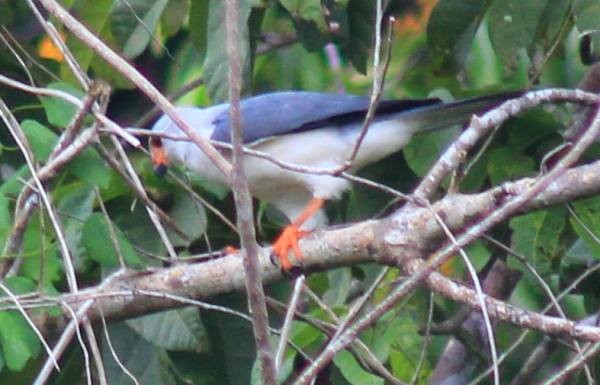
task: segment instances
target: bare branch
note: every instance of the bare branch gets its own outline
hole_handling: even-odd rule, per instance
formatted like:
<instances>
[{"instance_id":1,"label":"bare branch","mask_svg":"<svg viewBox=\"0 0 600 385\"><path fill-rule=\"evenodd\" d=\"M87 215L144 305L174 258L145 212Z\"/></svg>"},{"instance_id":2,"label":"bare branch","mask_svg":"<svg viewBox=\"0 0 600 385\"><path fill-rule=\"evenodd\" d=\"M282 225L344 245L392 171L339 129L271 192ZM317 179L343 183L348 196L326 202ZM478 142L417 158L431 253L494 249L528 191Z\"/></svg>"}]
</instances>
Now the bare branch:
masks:
<instances>
[{"instance_id":1,"label":"bare branch","mask_svg":"<svg viewBox=\"0 0 600 385\"><path fill-rule=\"evenodd\" d=\"M225 0L226 41L229 70L229 88L231 128L231 138L233 149L233 168L231 172L231 182L236 208L237 224L240 234L241 252L243 259L247 295L250 312L252 316L252 322L257 355L261 368L262 383L266 385L275 385L277 381L277 370L269 335L269 324L264 291L261 279L261 268L258 258L260 250L256 241L256 234L254 224L252 201L246 177L244 165L243 140L243 130L240 109L240 101L242 85L241 69L242 65L239 49L240 35L238 23L238 0Z\"/></svg>"}]
</instances>

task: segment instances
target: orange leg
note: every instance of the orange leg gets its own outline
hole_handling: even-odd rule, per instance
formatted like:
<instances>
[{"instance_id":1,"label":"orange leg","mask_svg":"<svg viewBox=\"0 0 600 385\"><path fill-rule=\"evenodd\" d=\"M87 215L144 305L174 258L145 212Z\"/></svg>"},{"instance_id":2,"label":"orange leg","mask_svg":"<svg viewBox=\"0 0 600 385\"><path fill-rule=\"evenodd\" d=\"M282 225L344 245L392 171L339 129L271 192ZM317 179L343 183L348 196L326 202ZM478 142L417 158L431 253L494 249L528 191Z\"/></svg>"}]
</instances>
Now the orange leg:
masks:
<instances>
[{"instance_id":1,"label":"orange leg","mask_svg":"<svg viewBox=\"0 0 600 385\"><path fill-rule=\"evenodd\" d=\"M290 249L294 252L296 258L301 259L302 255L298 243L299 239L307 235L309 232L300 230L300 227L320 209L324 205L324 200L320 198L313 198L298 218L289 225L285 227L281 234L272 246L272 252L276 255L280 262L281 266L284 270L288 271L293 267L288 256Z\"/></svg>"}]
</instances>

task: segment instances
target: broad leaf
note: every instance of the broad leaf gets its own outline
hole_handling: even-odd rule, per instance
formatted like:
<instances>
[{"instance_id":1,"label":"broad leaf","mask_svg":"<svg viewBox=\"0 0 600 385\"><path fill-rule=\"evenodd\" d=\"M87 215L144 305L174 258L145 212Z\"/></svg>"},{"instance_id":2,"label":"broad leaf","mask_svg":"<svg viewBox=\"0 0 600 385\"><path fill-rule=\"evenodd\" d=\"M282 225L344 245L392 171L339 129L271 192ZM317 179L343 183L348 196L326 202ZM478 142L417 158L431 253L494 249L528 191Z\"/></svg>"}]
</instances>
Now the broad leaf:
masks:
<instances>
[{"instance_id":1,"label":"broad leaf","mask_svg":"<svg viewBox=\"0 0 600 385\"><path fill-rule=\"evenodd\" d=\"M58 248L53 234L47 234L53 229L49 226L41 228L39 218L34 218L29 224L24 234L22 247L23 263L21 270L21 274L43 284L48 287L51 282L56 281L62 278L62 264L59 258Z\"/></svg>"},{"instance_id":2,"label":"broad leaf","mask_svg":"<svg viewBox=\"0 0 600 385\"><path fill-rule=\"evenodd\" d=\"M574 218L570 218L570 222L578 236L583 240L588 249L593 251L593 255L598 259L600 259L600 243L597 241L600 236L600 198L592 198L572 203L579 221Z\"/></svg>"},{"instance_id":3,"label":"broad leaf","mask_svg":"<svg viewBox=\"0 0 600 385\"><path fill-rule=\"evenodd\" d=\"M105 217L99 213L93 213L86 221L83 228L82 242L90 258L105 266L118 266L118 255ZM142 262L134 250L132 246L120 229L115 224L111 224L116 234L119 250L126 264L136 266L140 266Z\"/></svg>"},{"instance_id":4,"label":"broad leaf","mask_svg":"<svg viewBox=\"0 0 600 385\"><path fill-rule=\"evenodd\" d=\"M174 36L183 26L188 16L190 7L190 0L169 0L163 12L160 25L163 33L168 37Z\"/></svg>"},{"instance_id":5,"label":"broad leaf","mask_svg":"<svg viewBox=\"0 0 600 385\"><path fill-rule=\"evenodd\" d=\"M427 30L428 44L432 50L434 55L436 69L441 70L449 64L455 69L461 69L471 46L476 32L491 2L489 1L440 0L433 10L429 19Z\"/></svg>"},{"instance_id":6,"label":"broad leaf","mask_svg":"<svg viewBox=\"0 0 600 385\"><path fill-rule=\"evenodd\" d=\"M126 321L129 327L133 329L147 341L158 347L174 351L206 352L208 349L208 340L206 336L206 331L200 319L197 307L185 307L187 308L164 311L159 313L146 315L132 320Z\"/></svg>"},{"instance_id":7,"label":"broad leaf","mask_svg":"<svg viewBox=\"0 0 600 385\"><path fill-rule=\"evenodd\" d=\"M40 352L41 346L40 342L38 338L21 314L15 311L2 311L0 314L0 343L3 355L7 368L14 371L19 371L23 369L29 359L37 357Z\"/></svg>"},{"instance_id":8,"label":"broad leaf","mask_svg":"<svg viewBox=\"0 0 600 385\"><path fill-rule=\"evenodd\" d=\"M560 241L566 222L564 208L554 208L539 211L517 217L511 220L509 225L512 230L512 246L517 252L525 257L536 269L541 274L549 272L555 259L561 250L561 245ZM518 261L515 266L523 266Z\"/></svg>"},{"instance_id":9,"label":"broad leaf","mask_svg":"<svg viewBox=\"0 0 600 385\"><path fill-rule=\"evenodd\" d=\"M190 35L195 48L199 52L201 61L205 58L208 40L207 42L209 15L209 8L210 0L191 0L191 5L189 15L189 23Z\"/></svg>"},{"instance_id":10,"label":"broad leaf","mask_svg":"<svg viewBox=\"0 0 600 385\"><path fill-rule=\"evenodd\" d=\"M97 36L101 35L103 30L108 23L110 10L113 4L114 0L96 0L92 1L82 0L77 0L71 12L77 15L77 19L85 24L86 28L94 32ZM103 60L98 58L88 46L73 34L69 32L66 35L66 42L69 48L73 53L83 71L87 71L93 61ZM61 67L61 78L73 84L78 84L69 66L65 62Z\"/></svg>"},{"instance_id":11,"label":"broad leaf","mask_svg":"<svg viewBox=\"0 0 600 385\"><path fill-rule=\"evenodd\" d=\"M352 277L350 268L339 268L326 272L329 279L329 289L323 294L323 300L328 306L333 307L343 305L346 300L350 290L350 286Z\"/></svg>"},{"instance_id":12,"label":"broad leaf","mask_svg":"<svg viewBox=\"0 0 600 385\"><path fill-rule=\"evenodd\" d=\"M312 51L320 48L328 41L327 30L327 24L322 13L321 0L279 0L280 4L290 13L296 30L303 45L307 50Z\"/></svg>"},{"instance_id":13,"label":"broad leaf","mask_svg":"<svg viewBox=\"0 0 600 385\"><path fill-rule=\"evenodd\" d=\"M349 39L346 44L342 44L342 50L349 58L354 68L363 74L367 74L367 66L370 56L370 49L373 42L375 16L375 3L369 0L353 0L348 2L347 12L349 35Z\"/></svg>"},{"instance_id":14,"label":"broad leaf","mask_svg":"<svg viewBox=\"0 0 600 385\"><path fill-rule=\"evenodd\" d=\"M58 212L60 213L63 227L67 243L71 252L74 255L76 264L83 252L83 246L81 242L82 234L82 230L85 222L93 212L96 195L92 186L85 185L81 182L77 182L57 191L57 196L59 192L61 197L57 205Z\"/></svg>"},{"instance_id":15,"label":"broad leaf","mask_svg":"<svg viewBox=\"0 0 600 385\"><path fill-rule=\"evenodd\" d=\"M416 136L404 147L403 152L405 159L412 170L418 175L424 175L445 150L450 142L456 137L456 128L451 128L439 131L427 132Z\"/></svg>"},{"instance_id":16,"label":"broad leaf","mask_svg":"<svg viewBox=\"0 0 600 385\"><path fill-rule=\"evenodd\" d=\"M156 347L146 341L138 334L124 323L118 323L109 326L108 332L111 343L110 348L104 337L102 343L103 347L102 352L107 374L108 380L111 385L128 385L132 384L132 380L116 362L111 353L114 352L123 366L138 380L140 384L149 385L175 385L176 383L172 373L168 369L164 362L165 354L164 350Z\"/></svg>"},{"instance_id":17,"label":"broad leaf","mask_svg":"<svg viewBox=\"0 0 600 385\"><path fill-rule=\"evenodd\" d=\"M535 170L535 161L528 156L516 153L513 148L505 147L500 147L490 152L488 163L488 174L493 184L499 184L505 181L514 179L518 177L522 177Z\"/></svg>"},{"instance_id":18,"label":"broad leaf","mask_svg":"<svg viewBox=\"0 0 600 385\"><path fill-rule=\"evenodd\" d=\"M350 352L346 351L342 351L334 357L333 362L340 370L345 379L351 384L356 385L383 385L385 380L368 372L364 369L361 366Z\"/></svg>"},{"instance_id":19,"label":"broad leaf","mask_svg":"<svg viewBox=\"0 0 600 385\"><path fill-rule=\"evenodd\" d=\"M179 192L175 198L175 203L169 212L169 215L178 226L182 230L186 233L188 239L183 239L176 233L169 228L167 232L174 246L189 246L191 242L197 239L206 231L207 221L206 211L202 205L191 197L189 193L185 192Z\"/></svg>"},{"instance_id":20,"label":"broad leaf","mask_svg":"<svg viewBox=\"0 0 600 385\"><path fill-rule=\"evenodd\" d=\"M112 35L115 40L122 48L123 55L128 58L134 58L143 52L151 41L153 37L161 15L167 4L167 0L129 0L125 1L116 1L111 12L111 27Z\"/></svg>"},{"instance_id":21,"label":"broad leaf","mask_svg":"<svg viewBox=\"0 0 600 385\"><path fill-rule=\"evenodd\" d=\"M21 123L21 127L28 140L36 160L41 161L47 160L58 139L57 135L47 127L34 120L26 120Z\"/></svg>"},{"instance_id":22,"label":"broad leaf","mask_svg":"<svg viewBox=\"0 0 600 385\"><path fill-rule=\"evenodd\" d=\"M102 159L94 148L88 147L83 151L68 164L67 169L79 178L87 183L91 186L96 186L102 189L108 188L113 172Z\"/></svg>"},{"instance_id":23,"label":"broad leaf","mask_svg":"<svg viewBox=\"0 0 600 385\"><path fill-rule=\"evenodd\" d=\"M68 125L77 111L77 107L70 103L58 98L47 96L42 96L40 98L46 114L49 123L55 126L63 128ZM63 91L72 95L79 99L83 98L84 94L82 91L66 83L50 83L47 88Z\"/></svg>"},{"instance_id":24,"label":"broad leaf","mask_svg":"<svg viewBox=\"0 0 600 385\"><path fill-rule=\"evenodd\" d=\"M211 99L215 102L222 101L228 99L228 59L226 45L225 4L220 0L210 0L209 7L207 31L207 41L206 56L203 67L203 73L207 89ZM238 7L240 39L237 43L237 53L240 55L242 63L242 84L248 86L250 77L250 53L249 36L247 24L251 7L250 2L248 0L239 2Z\"/></svg>"},{"instance_id":25,"label":"broad leaf","mask_svg":"<svg viewBox=\"0 0 600 385\"><path fill-rule=\"evenodd\" d=\"M512 0L496 0L489 11L489 26L490 36L495 48L506 67L511 68L515 67L517 55L521 49L531 52L537 37L541 38L548 33L555 35L556 27L562 25L558 21L563 19L568 1L560 0L532 0L528 1ZM548 25L550 15L553 16L554 25ZM558 10L563 10L557 15L551 14Z\"/></svg>"}]
</instances>

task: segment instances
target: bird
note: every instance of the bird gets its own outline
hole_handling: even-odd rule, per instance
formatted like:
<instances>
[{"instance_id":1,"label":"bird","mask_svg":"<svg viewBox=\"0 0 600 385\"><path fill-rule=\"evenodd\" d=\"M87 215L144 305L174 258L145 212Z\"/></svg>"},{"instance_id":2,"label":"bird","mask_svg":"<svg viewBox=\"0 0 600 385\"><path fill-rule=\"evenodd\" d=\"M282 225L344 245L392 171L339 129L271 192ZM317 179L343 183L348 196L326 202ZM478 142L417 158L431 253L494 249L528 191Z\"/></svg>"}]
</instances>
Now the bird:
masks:
<instances>
[{"instance_id":1,"label":"bird","mask_svg":"<svg viewBox=\"0 0 600 385\"><path fill-rule=\"evenodd\" d=\"M279 91L246 98L240 102L240 113L243 130L243 145L249 149L262 152L279 161L312 168L333 170L345 165L356 144L371 101L368 96L302 91ZM302 256L298 241L316 229L326 226L327 220L323 207L326 201L337 200L351 186L347 179L331 174L298 172L278 165L267 159L245 154L244 165L249 190L255 198L273 205L283 213L290 221L273 244L272 251L283 269L288 271L294 266L288 256L292 251L298 261ZM439 129L466 122L475 114L484 112L522 93L513 91L445 103L437 98L415 99L383 99L377 105L372 120L348 171L352 173L402 149L416 133ZM163 115L154 123L149 144L152 161L157 172L162 174L170 164L179 163L209 182L228 187L228 179L192 141L176 140L185 133L167 116ZM231 144L231 121L228 102L204 108L189 106L178 107L178 114L199 134L215 143ZM222 154L231 160L231 150L222 149Z\"/></svg>"}]
</instances>

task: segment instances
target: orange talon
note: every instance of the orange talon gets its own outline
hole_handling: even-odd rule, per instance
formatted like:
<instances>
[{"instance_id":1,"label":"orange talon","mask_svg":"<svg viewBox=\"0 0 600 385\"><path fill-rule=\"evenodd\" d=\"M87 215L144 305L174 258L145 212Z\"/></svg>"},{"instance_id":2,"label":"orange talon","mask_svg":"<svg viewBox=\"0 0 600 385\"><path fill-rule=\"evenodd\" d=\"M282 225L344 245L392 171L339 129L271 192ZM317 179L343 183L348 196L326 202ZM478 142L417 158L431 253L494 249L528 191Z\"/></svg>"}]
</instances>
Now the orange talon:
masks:
<instances>
[{"instance_id":1,"label":"orange talon","mask_svg":"<svg viewBox=\"0 0 600 385\"><path fill-rule=\"evenodd\" d=\"M295 221L290 225L286 226L279 237L274 243L272 247L272 252L278 259L282 268L286 271L290 271L293 266L289 259L289 251L292 251L297 259L301 259L302 255L298 243L299 239L311 233L309 232L301 230L299 228L323 206L324 200L320 198L313 198L305 209Z\"/></svg>"},{"instance_id":2,"label":"orange talon","mask_svg":"<svg viewBox=\"0 0 600 385\"><path fill-rule=\"evenodd\" d=\"M299 239L309 234L309 232L302 231L298 229L298 226L294 225L290 225L285 227L281 234L272 246L272 250L279 260L282 268L288 272L292 267L288 254L291 249L297 259L301 259L302 255L298 243Z\"/></svg>"}]
</instances>

